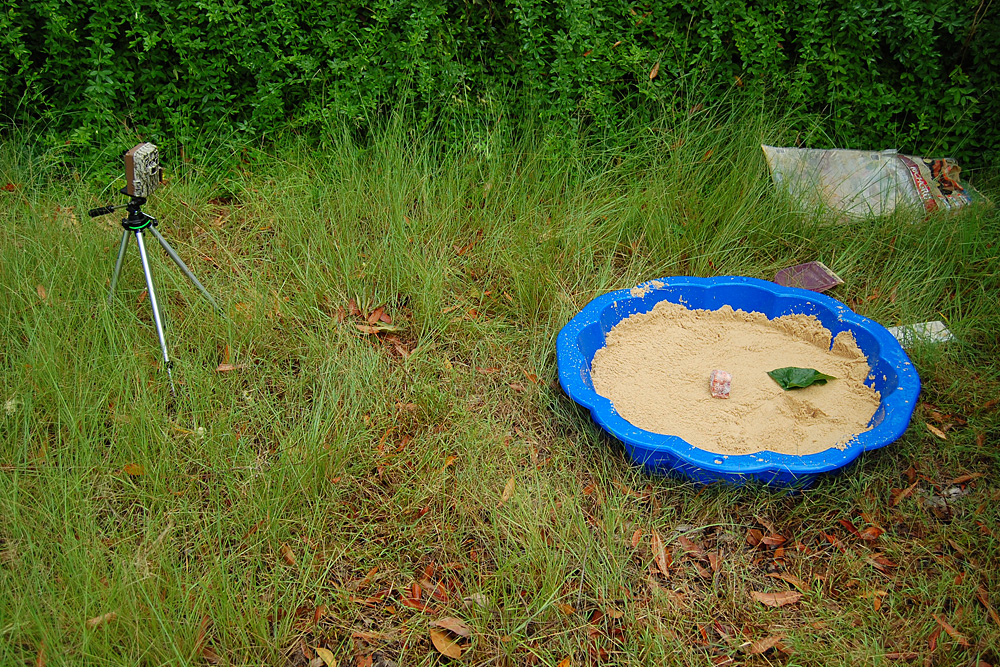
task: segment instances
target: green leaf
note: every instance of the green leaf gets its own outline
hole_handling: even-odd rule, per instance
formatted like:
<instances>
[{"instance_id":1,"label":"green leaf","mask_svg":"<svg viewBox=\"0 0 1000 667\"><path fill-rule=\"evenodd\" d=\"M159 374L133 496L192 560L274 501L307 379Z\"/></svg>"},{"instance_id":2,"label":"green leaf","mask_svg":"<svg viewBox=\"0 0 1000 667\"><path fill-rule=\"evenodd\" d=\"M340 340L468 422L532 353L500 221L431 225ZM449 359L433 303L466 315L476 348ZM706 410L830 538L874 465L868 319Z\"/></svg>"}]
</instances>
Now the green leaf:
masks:
<instances>
[{"instance_id":1,"label":"green leaf","mask_svg":"<svg viewBox=\"0 0 1000 667\"><path fill-rule=\"evenodd\" d=\"M785 367L777 369L768 372L768 375L785 390L808 387L814 384L823 385L829 380L836 379L835 377L821 373L815 369L795 367Z\"/></svg>"}]
</instances>

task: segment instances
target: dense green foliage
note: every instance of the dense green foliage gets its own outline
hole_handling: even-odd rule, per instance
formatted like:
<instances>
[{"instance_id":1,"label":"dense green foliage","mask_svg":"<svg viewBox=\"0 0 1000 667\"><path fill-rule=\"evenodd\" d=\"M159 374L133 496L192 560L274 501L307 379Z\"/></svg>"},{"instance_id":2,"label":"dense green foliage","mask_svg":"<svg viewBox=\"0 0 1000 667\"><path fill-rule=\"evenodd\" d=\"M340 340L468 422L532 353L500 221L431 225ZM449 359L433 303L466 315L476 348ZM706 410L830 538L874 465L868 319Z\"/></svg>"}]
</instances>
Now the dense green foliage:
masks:
<instances>
[{"instance_id":1,"label":"dense green foliage","mask_svg":"<svg viewBox=\"0 0 1000 667\"><path fill-rule=\"evenodd\" d=\"M971 162L993 162L1000 139L1000 108L995 91L1000 78L1000 22L982 0L877 0L677 0L644 4L623 0L510 0L506 2L425 0L358 2L351 0L150 0L120 4L88 0L21 0L0 13L0 114L19 120L41 118L60 136L84 144L101 141L109 127L124 122L163 141L198 146L200 137L226 130L246 131L255 137L289 125L309 127L346 120L361 129L402 100L425 121L452 127L476 117L495 117L500 113L607 128L658 117L673 105L679 89L705 94L755 94L826 117L827 141L848 147L894 147L913 152L946 152Z\"/></svg>"}]
</instances>

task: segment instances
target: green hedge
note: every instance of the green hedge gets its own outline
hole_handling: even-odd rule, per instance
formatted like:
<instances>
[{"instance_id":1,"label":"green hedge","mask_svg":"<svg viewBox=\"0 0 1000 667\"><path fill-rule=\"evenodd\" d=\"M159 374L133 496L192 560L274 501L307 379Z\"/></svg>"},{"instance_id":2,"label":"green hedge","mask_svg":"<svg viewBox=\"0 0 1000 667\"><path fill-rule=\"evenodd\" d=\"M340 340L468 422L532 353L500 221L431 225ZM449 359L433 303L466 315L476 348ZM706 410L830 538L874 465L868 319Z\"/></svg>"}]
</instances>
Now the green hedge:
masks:
<instances>
[{"instance_id":1,"label":"green hedge","mask_svg":"<svg viewBox=\"0 0 1000 667\"><path fill-rule=\"evenodd\" d=\"M278 128L347 121L363 128L402 101L428 123L489 111L499 97L509 113L608 127L652 118L695 81L702 94L765 94L779 107L793 106L827 117L826 130L839 145L948 153L978 163L993 161L1000 142L1000 105L996 91L1000 78L1000 21L985 0L668 0L643 4L611 0L465 0L376 0L370 3L340 0L151 0L118 4L99 0L14 0L0 16L0 114L18 121L41 119L58 133L82 143L99 142L106 131L124 123L156 136L195 146L205 134L234 129L258 136Z\"/></svg>"}]
</instances>

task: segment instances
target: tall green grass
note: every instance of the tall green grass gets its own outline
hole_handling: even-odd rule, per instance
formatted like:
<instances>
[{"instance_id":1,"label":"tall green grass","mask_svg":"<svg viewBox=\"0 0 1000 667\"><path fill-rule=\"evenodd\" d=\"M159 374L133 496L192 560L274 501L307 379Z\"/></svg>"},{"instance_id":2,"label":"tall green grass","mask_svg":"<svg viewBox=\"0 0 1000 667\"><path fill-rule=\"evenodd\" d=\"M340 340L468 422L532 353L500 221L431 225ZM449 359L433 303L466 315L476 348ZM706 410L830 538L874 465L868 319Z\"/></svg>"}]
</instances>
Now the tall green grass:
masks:
<instances>
[{"instance_id":1,"label":"tall green grass","mask_svg":"<svg viewBox=\"0 0 1000 667\"><path fill-rule=\"evenodd\" d=\"M305 664L316 646L329 647L343 664L438 664L427 621L460 615L474 630L465 655L469 664L590 664L709 664L725 655L752 661L787 660L782 653L750 656L748 642L780 633L796 664L879 664L887 653L913 651L925 658L936 612L970 639L968 650L941 634L941 661L996 660L1000 631L973 595L981 584L997 600L998 442L998 310L1000 218L992 208L914 221L901 215L839 227L800 212L772 189L759 144L795 142L772 109L718 104L621 137L553 137L500 122L447 146L398 122L362 142L339 130L266 148L221 143L216 160L177 164L147 206L165 235L227 311L219 318L153 243L149 246L180 392L170 398L133 243L112 305L104 300L121 230L113 217L91 220L84 213L122 186L98 179L108 168L78 173L55 153L38 152L29 133L6 135L0 154L0 216L0 619L0 664L191 664ZM911 351L924 383L924 401L904 439L799 496L780 495L763 488L702 487L641 474L557 387L554 343L559 327L595 295L668 274L773 276L777 268L820 259L847 281L832 294L885 325L944 318L957 341ZM749 591L791 588L768 573L798 576L809 588L800 604L771 611L750 599ZM413 583L428 577L454 587L424 615L399 603ZM705 580L677 543L682 532L721 556L719 570ZM944 516L926 500L963 473L984 473ZM674 550L674 574L649 587L652 529ZM746 544L746 530L772 523L790 539L785 557ZM367 315L381 305L392 320L390 333L363 334L349 301ZM839 519L886 529L873 546L853 539ZM930 434L931 408L948 417L947 442ZM911 465L919 487L894 506L890 490L908 486ZM877 552L899 565L883 573L866 561ZM850 544L842 552L821 536L821 531ZM86 622L111 612L117 616L92 628Z\"/></svg>"}]
</instances>

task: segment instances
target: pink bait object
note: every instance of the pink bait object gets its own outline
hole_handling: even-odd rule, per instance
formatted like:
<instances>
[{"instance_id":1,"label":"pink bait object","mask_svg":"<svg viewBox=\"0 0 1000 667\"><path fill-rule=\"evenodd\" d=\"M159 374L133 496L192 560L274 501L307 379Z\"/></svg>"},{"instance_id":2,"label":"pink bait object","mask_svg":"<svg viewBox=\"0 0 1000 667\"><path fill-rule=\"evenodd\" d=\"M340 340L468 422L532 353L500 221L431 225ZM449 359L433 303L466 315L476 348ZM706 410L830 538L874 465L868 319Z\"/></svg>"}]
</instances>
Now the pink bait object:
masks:
<instances>
[{"instance_id":1,"label":"pink bait object","mask_svg":"<svg viewBox=\"0 0 1000 667\"><path fill-rule=\"evenodd\" d=\"M730 373L722 370L713 370L710 375L710 385L711 395L716 398L728 399L730 393L732 377Z\"/></svg>"}]
</instances>

